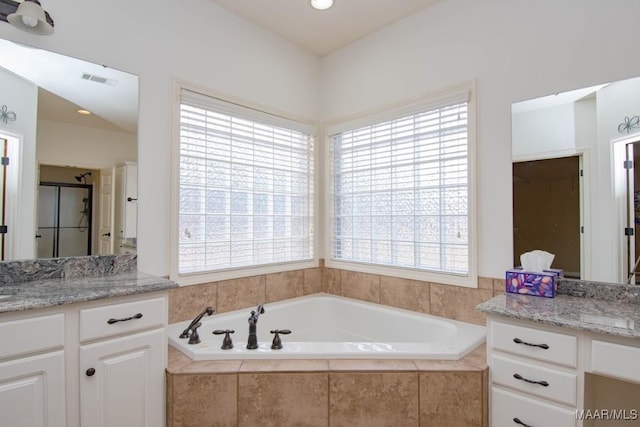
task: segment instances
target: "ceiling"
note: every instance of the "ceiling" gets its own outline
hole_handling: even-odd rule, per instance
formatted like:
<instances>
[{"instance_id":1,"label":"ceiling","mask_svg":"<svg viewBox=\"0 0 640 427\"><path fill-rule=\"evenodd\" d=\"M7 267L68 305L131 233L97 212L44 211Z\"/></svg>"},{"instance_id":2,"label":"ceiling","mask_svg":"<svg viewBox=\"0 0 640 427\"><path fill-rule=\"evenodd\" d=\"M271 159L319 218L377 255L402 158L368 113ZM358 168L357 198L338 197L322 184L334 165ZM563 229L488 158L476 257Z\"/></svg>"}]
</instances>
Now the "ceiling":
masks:
<instances>
[{"instance_id":1,"label":"ceiling","mask_svg":"<svg viewBox=\"0 0 640 427\"><path fill-rule=\"evenodd\" d=\"M524 101L512 104L512 113L515 114L524 113L536 110L548 108L573 103L578 101L595 95L598 90L606 86L605 84L564 92Z\"/></svg>"},{"instance_id":2,"label":"ceiling","mask_svg":"<svg viewBox=\"0 0 640 427\"><path fill-rule=\"evenodd\" d=\"M332 8L322 11L315 10L311 7L308 0L209 0L212 2L294 43L315 54L322 56L342 47L400 19L419 11L437 2L439 0L336 0Z\"/></svg>"},{"instance_id":3,"label":"ceiling","mask_svg":"<svg viewBox=\"0 0 640 427\"><path fill-rule=\"evenodd\" d=\"M0 67L5 69L38 86L38 117L46 119L122 132L137 133L138 111L138 77L111 68L5 40L0 39ZM91 111L91 116L82 116L75 111L80 108ZM108 84L96 82L101 78L107 79Z\"/></svg>"},{"instance_id":4,"label":"ceiling","mask_svg":"<svg viewBox=\"0 0 640 427\"><path fill-rule=\"evenodd\" d=\"M4 40L0 40L0 66L32 82L39 87L38 114L41 118L116 131L137 132L138 104L138 80L136 76L106 67ZM440 0L335 0L333 7L324 11L317 11L311 7L308 0L209 0L214 3L290 41L319 56L325 55L396 21L430 6ZM117 81L115 85L100 84L80 77L84 72ZM91 116L81 116L75 112L79 107L93 112Z\"/></svg>"}]
</instances>

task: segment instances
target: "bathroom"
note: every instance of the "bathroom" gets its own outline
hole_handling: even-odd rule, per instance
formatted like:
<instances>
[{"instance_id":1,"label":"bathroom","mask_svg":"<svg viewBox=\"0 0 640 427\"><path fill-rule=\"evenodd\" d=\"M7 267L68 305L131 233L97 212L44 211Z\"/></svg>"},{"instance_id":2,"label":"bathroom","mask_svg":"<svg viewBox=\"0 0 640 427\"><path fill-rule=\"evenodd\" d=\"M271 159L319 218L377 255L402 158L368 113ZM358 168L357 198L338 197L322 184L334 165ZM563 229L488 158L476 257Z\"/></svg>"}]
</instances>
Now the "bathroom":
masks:
<instances>
[{"instance_id":1,"label":"bathroom","mask_svg":"<svg viewBox=\"0 0 640 427\"><path fill-rule=\"evenodd\" d=\"M79 3L67 1L42 4L56 20L55 34L44 37L18 32L9 25L0 25L0 37L122 70L139 76L138 183L137 263L140 271L159 276L170 276L174 263L172 204L172 149L177 129L173 117L176 100L174 84L178 80L313 121L328 122L400 102L474 79L477 97L475 243L473 258L478 282L469 287L333 269L319 266L289 272L276 271L252 278L230 278L211 284L198 282L170 291L169 322L188 319L201 310L206 299L221 312L321 290L483 325L484 317L474 307L501 292L505 269L512 268L511 103L563 91L638 76L640 60L630 47L638 36L635 21L640 9L636 1L603 2L598 0L534 2L443 0L390 26L324 56L318 56L239 17L208 0L195 0L182 10L177 3L156 2L150 14L148 3L90 0ZM321 246L317 258L324 258Z\"/></svg>"}]
</instances>

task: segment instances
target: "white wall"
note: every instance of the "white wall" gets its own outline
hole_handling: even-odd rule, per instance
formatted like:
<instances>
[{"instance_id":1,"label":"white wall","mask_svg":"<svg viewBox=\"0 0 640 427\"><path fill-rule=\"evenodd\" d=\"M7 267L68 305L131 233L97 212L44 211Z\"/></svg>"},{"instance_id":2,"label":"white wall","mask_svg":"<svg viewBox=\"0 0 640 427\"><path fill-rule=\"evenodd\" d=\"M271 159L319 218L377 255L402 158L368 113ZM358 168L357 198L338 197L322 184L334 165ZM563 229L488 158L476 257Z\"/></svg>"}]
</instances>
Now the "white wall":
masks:
<instances>
[{"instance_id":1,"label":"white wall","mask_svg":"<svg viewBox=\"0 0 640 427\"><path fill-rule=\"evenodd\" d=\"M0 105L7 105L7 110L16 113L16 120L5 123L0 119L0 133L5 132L15 137L21 143L19 159L11 158L9 168L19 168L18 189L8 188L8 193L7 205L10 210L15 203L15 216L8 212L8 217L15 217L16 223L8 222L12 250L9 254L9 259L25 259L34 258L35 252L35 247L36 169L35 165L36 147L37 102L38 90L36 85L0 68L0 85L2 97Z\"/></svg>"},{"instance_id":2,"label":"white wall","mask_svg":"<svg viewBox=\"0 0 640 427\"><path fill-rule=\"evenodd\" d=\"M576 143L575 128L575 114L573 104L565 104L547 108L533 110L512 115L512 153L513 159L533 159L538 153L547 153L566 150L575 150Z\"/></svg>"},{"instance_id":3,"label":"white wall","mask_svg":"<svg viewBox=\"0 0 640 427\"><path fill-rule=\"evenodd\" d=\"M209 0L190 0L186 6L174 1L42 0L57 24L54 35L43 37L20 32L0 22L0 36L137 74L140 78L139 165L140 169L139 238L139 269L156 275L169 273L169 244L171 105L171 85L174 77L215 89L260 104L308 118L336 119L414 97L476 77L478 90L479 275L500 278L512 262L511 172L511 103L554 93L635 76L640 73L640 55L629 53L629 47L638 37L636 17L640 15L640 3L636 0L541 0L534 2L506 0L442 0L427 9L320 59L212 4Z\"/></svg>"},{"instance_id":4,"label":"white wall","mask_svg":"<svg viewBox=\"0 0 640 427\"><path fill-rule=\"evenodd\" d=\"M637 18L640 14L640 3L636 0L541 0L533 2L506 0L441 0L432 7L388 27L322 59L321 111L323 119L332 120L418 96L470 79L477 79L478 97L478 189L479 259L478 272L480 276L501 277L512 262L511 103L523 100L640 75L640 55L624 53L638 36Z\"/></svg>"},{"instance_id":5,"label":"white wall","mask_svg":"<svg viewBox=\"0 0 640 427\"><path fill-rule=\"evenodd\" d=\"M0 21L0 37L24 43L137 74L140 78L140 108L138 160L139 164L139 193L138 266L140 270L152 274L165 275L169 274L169 250L171 166L170 140L172 133L172 82L175 77L278 110L314 119L318 117L319 83L319 61L317 57L216 6L210 0L192 0L185 2L162 0L127 1L123 0L42 0L43 6L55 20L55 33L50 36L36 36L19 31Z\"/></svg>"},{"instance_id":6,"label":"white wall","mask_svg":"<svg viewBox=\"0 0 640 427\"><path fill-rule=\"evenodd\" d=\"M137 136L124 132L111 131L40 119L37 128L37 146L36 157L39 164L82 167L92 169L99 169L112 167L119 163L137 160Z\"/></svg>"}]
</instances>

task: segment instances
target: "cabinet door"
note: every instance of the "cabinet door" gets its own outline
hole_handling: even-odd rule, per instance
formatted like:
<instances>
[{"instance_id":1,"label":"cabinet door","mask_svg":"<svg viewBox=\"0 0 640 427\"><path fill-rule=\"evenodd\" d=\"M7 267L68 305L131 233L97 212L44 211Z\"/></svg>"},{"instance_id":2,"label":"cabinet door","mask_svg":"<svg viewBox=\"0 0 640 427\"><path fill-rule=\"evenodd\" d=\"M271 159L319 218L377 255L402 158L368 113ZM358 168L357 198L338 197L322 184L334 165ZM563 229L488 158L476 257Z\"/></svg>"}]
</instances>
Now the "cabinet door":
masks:
<instances>
[{"instance_id":1,"label":"cabinet door","mask_svg":"<svg viewBox=\"0 0 640 427\"><path fill-rule=\"evenodd\" d=\"M17 359L0 364L0 424L13 427L65 427L65 404L64 355L63 350L36 356Z\"/></svg>"},{"instance_id":2,"label":"cabinet door","mask_svg":"<svg viewBox=\"0 0 640 427\"><path fill-rule=\"evenodd\" d=\"M166 350L163 328L147 332L80 346L80 395L81 427L155 427L164 425L164 354Z\"/></svg>"}]
</instances>

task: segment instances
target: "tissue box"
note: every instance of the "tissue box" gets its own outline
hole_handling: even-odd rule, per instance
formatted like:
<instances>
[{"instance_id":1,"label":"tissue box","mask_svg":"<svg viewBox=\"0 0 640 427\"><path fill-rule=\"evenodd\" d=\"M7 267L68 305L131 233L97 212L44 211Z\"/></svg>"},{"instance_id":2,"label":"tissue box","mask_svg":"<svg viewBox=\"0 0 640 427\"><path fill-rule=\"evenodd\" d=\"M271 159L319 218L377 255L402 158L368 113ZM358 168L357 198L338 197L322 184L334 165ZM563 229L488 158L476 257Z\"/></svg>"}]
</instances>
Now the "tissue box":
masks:
<instances>
[{"instance_id":1,"label":"tissue box","mask_svg":"<svg viewBox=\"0 0 640 427\"><path fill-rule=\"evenodd\" d=\"M545 297L551 298L555 297L558 279L563 278L563 270L555 269L546 270L542 273L523 271L521 267L517 267L514 269L506 271L506 292Z\"/></svg>"}]
</instances>

